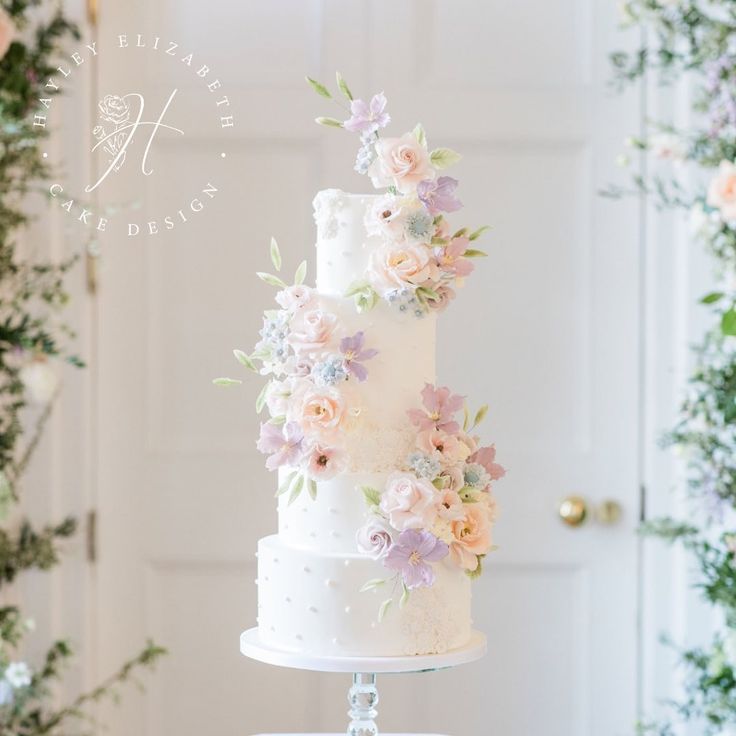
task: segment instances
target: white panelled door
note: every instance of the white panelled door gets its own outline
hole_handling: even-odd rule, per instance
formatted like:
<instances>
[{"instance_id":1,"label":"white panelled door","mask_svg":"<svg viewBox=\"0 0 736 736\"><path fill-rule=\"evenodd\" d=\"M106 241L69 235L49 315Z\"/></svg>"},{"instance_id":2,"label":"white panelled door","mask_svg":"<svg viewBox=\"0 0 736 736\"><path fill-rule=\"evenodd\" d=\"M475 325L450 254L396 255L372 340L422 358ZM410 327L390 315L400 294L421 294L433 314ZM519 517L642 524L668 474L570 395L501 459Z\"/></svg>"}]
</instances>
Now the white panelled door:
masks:
<instances>
[{"instance_id":1,"label":"white panelled door","mask_svg":"<svg viewBox=\"0 0 736 736\"><path fill-rule=\"evenodd\" d=\"M96 596L97 668L102 675L150 635L172 650L143 696L132 696L108 715L114 735L197 736L344 728L346 678L272 668L245 660L238 654L238 634L256 621L255 540L276 529L274 482L254 448L256 377L232 393L211 387L212 377L234 371L229 350L252 344L271 290L253 277L266 264L269 236L277 236L287 265L313 256L312 196L321 187L363 190L368 183L351 171L355 140L311 123L326 108L302 82L305 74L329 81L337 67L357 93L386 91L397 134L423 121L432 145L449 145L465 154L456 171L469 225L493 225L483 245L490 253L440 323L439 378L476 403L491 403L487 430L510 474L497 488L501 508L497 544L474 594L475 625L488 633L490 653L483 661L453 671L383 678L380 723L388 730L433 731L461 736L608 736L631 733L636 714L637 548L633 532L638 514L638 223L635 203L609 204L595 194L614 175L612 163L623 132L635 129L640 113L636 96L610 97L606 52L619 41L610 0L487 0L330 0L100 1L100 37L139 33L171 39L200 56L228 86L237 128L226 132L200 124L201 111L181 101L187 136L164 136L155 153L160 177L145 193L146 208L174 207L167 182L181 181L225 152L217 197L186 226L145 239L107 238L100 266L98 358L98 457L99 549ZM139 79L165 90L173 81L157 71L100 62L100 86L121 91ZM561 524L557 502L571 493L587 498L590 519L578 529ZM624 515L614 526L595 521L595 512L606 498L620 503Z\"/></svg>"}]
</instances>

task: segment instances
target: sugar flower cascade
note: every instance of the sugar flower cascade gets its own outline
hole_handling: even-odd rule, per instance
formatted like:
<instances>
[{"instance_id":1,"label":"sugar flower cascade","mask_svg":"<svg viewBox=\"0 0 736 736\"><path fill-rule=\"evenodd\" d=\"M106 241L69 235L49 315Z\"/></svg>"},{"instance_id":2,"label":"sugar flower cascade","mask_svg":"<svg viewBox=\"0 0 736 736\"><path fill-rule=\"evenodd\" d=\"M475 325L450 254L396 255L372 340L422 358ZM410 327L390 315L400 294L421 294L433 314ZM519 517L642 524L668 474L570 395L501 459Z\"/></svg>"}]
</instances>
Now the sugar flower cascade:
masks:
<instances>
[{"instance_id":1,"label":"sugar flower cascade","mask_svg":"<svg viewBox=\"0 0 736 736\"><path fill-rule=\"evenodd\" d=\"M387 190L366 213L365 224L367 233L383 238L383 246L373 252L365 277L350 286L346 295L353 296L359 309L370 309L382 298L402 311L410 311L419 318L431 310L443 310L456 295L456 290L474 269L473 259L487 254L470 246L489 228L484 226L472 232L465 226L453 232L446 215L463 208L456 194L459 180L441 173L459 160L461 155L448 148L428 149L426 135L421 124L397 138L382 138L379 132L390 123L386 98L382 92L374 95L369 102L354 98L343 78L337 74L337 85L349 105L349 117L343 121L329 117L318 117L316 123L360 134L361 144L354 168L359 173L367 175L375 188ZM312 88L321 96L342 105L322 83L306 78Z\"/></svg>"},{"instance_id":2,"label":"sugar flower cascade","mask_svg":"<svg viewBox=\"0 0 736 736\"><path fill-rule=\"evenodd\" d=\"M368 581L362 590L367 591L386 586L391 589L391 596L385 599L378 612L381 620L399 592L399 605L404 605L412 589L433 585L436 576L430 563L448 558L474 578L480 576L482 560L492 548L491 528L496 516L496 504L492 492L493 482L505 476L505 469L495 461L495 446L480 446L479 437L471 433L486 417L487 406L479 408L472 423L463 397L452 394L448 388L427 384L422 392L423 405L408 412L417 433L415 447L406 459L403 468L391 474L383 490L366 487L362 489L372 517L356 534L358 549L382 562L393 575ZM461 410L464 414L462 427L456 419Z\"/></svg>"},{"instance_id":3,"label":"sugar flower cascade","mask_svg":"<svg viewBox=\"0 0 736 736\"><path fill-rule=\"evenodd\" d=\"M475 266L471 259L486 254L469 246L487 229L452 231L445 216L460 209L457 180L440 173L460 157L448 148L429 150L422 125L398 138L382 138L379 133L390 121L384 94L356 100L338 73L337 85L347 102L346 119L318 118L317 123L359 134L361 141L355 168L385 192L374 195L350 195L331 189L316 196L318 284L321 267L330 270L333 252L357 265L330 294L305 285L306 261L299 265L290 284L283 280L280 248L273 238L269 249L274 273L257 272L259 279L275 287L277 308L265 311L259 340L251 352L233 351L240 364L268 379L255 402L258 414L266 412L256 444L269 470L279 472L279 540L261 540L262 549L277 550L264 557L262 599L269 602L275 574L266 567L277 557L284 590L278 601L294 602L293 577L333 563L337 549L347 557L339 575L325 567L319 595L310 589L306 610L315 615L326 584L336 596L386 591L376 617L382 622L389 610L404 609L409 601L414 618L429 602L428 587L440 607L456 603L457 621L426 625L428 640L401 644L410 653L437 651L462 643L464 632L470 632L470 589L467 579L480 575L483 558L493 549L491 530L496 517L494 484L505 475L493 444L483 444L476 430L488 413L487 405L472 414L463 397L442 386L422 382L434 374L435 338L433 312L444 309ZM280 541L282 531L296 535L300 568L287 576L282 555L290 554L287 542ZM266 636L280 637L279 611L273 610L273 629L265 626ZM349 227L330 208L353 207ZM324 85L309 79L310 85L323 97L336 101ZM242 381L222 377L214 382L225 387ZM351 234L333 246L341 226ZM351 612L353 599L347 597L339 610ZM319 195L335 192L343 199L339 203ZM365 269L364 276L343 292L349 281ZM330 632L331 647L339 647L340 636ZM402 641L412 636L400 625ZM362 632L351 622L351 637ZM327 240L334 251L321 249Z\"/></svg>"}]
</instances>

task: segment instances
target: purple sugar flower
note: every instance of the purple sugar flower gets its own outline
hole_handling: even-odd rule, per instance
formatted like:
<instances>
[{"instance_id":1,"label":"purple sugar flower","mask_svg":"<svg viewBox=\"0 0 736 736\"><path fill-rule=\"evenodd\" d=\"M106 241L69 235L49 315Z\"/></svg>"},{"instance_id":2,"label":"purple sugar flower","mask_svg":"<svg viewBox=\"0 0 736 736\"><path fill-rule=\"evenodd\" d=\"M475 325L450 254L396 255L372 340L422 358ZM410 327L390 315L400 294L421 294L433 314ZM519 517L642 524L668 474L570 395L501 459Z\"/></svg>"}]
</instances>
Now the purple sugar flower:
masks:
<instances>
[{"instance_id":1,"label":"purple sugar flower","mask_svg":"<svg viewBox=\"0 0 736 736\"><path fill-rule=\"evenodd\" d=\"M458 180L448 176L442 176L434 180L425 180L420 182L417 186L417 194L419 199L425 206L430 214L436 215L442 212L451 212L459 210L462 206L461 201L454 194L459 183Z\"/></svg>"},{"instance_id":2,"label":"purple sugar flower","mask_svg":"<svg viewBox=\"0 0 736 736\"><path fill-rule=\"evenodd\" d=\"M384 564L387 568L399 571L407 588L412 589L424 586L431 586L434 582L435 576L434 571L428 563L438 561L446 557L449 551L448 545L427 531L411 529L402 532L396 541L390 548L384 560Z\"/></svg>"},{"instance_id":3,"label":"purple sugar flower","mask_svg":"<svg viewBox=\"0 0 736 736\"><path fill-rule=\"evenodd\" d=\"M389 114L385 112L387 101L382 91L381 93L374 95L369 104L360 99L355 99L351 101L351 117L343 123L344 128L351 132L372 133L385 126L390 122L390 118Z\"/></svg>"},{"instance_id":4,"label":"purple sugar flower","mask_svg":"<svg viewBox=\"0 0 736 736\"><path fill-rule=\"evenodd\" d=\"M303 439L303 433L299 425L295 422L289 422L283 428L271 423L261 424L259 440L257 442L257 449L261 452L270 456L266 461L266 467L270 470L275 470L283 465L292 464L300 457Z\"/></svg>"},{"instance_id":5,"label":"purple sugar flower","mask_svg":"<svg viewBox=\"0 0 736 736\"><path fill-rule=\"evenodd\" d=\"M442 430L450 434L458 433L460 427L454 416L463 406L464 400L462 396L451 394L449 388L445 387L436 388L432 384L426 383L421 393L425 409L409 409L407 413L412 422L421 430L434 429Z\"/></svg>"},{"instance_id":6,"label":"purple sugar flower","mask_svg":"<svg viewBox=\"0 0 736 736\"><path fill-rule=\"evenodd\" d=\"M379 353L376 349L364 349L364 334L362 330L351 337L346 337L341 340L340 345L340 350L344 356L344 362L345 368L349 375L353 375L361 382L365 381L367 377L367 370L361 362L372 358Z\"/></svg>"}]
</instances>

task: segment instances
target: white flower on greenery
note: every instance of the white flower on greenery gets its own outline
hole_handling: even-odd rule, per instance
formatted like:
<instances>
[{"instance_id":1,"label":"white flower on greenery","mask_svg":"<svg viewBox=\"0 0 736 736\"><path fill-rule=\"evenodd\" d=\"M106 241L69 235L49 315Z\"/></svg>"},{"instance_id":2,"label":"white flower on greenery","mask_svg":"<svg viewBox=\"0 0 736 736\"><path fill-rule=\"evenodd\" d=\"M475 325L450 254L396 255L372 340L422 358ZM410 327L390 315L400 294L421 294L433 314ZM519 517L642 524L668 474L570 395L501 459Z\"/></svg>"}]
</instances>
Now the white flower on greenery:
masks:
<instances>
[{"instance_id":1,"label":"white flower on greenery","mask_svg":"<svg viewBox=\"0 0 736 736\"><path fill-rule=\"evenodd\" d=\"M20 369L19 377L24 386L30 402L39 405L47 405L55 395L58 385L58 377L46 357L34 357Z\"/></svg>"},{"instance_id":2,"label":"white flower on greenery","mask_svg":"<svg viewBox=\"0 0 736 736\"><path fill-rule=\"evenodd\" d=\"M680 162L684 160L687 154L687 150L681 139L676 135L672 133L659 133L649 137L649 149L658 159Z\"/></svg>"},{"instance_id":3,"label":"white flower on greenery","mask_svg":"<svg viewBox=\"0 0 736 736\"><path fill-rule=\"evenodd\" d=\"M30 685L32 676L30 667L25 662L14 662L9 664L4 673L4 679L8 684L15 689L26 687Z\"/></svg>"}]
</instances>

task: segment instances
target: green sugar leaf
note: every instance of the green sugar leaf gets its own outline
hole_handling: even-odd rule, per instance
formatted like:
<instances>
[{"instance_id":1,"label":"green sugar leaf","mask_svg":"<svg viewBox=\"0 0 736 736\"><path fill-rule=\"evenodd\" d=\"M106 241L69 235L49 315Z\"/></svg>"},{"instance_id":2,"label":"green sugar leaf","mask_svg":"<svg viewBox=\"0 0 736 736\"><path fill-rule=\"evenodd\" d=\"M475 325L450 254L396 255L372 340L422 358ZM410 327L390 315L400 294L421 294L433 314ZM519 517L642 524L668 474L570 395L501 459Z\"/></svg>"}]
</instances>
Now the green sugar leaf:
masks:
<instances>
[{"instance_id":1,"label":"green sugar leaf","mask_svg":"<svg viewBox=\"0 0 736 736\"><path fill-rule=\"evenodd\" d=\"M288 501L288 505L291 505L299 496L301 492L304 485L304 475L299 474L295 480L291 488L291 492Z\"/></svg>"},{"instance_id":2,"label":"green sugar leaf","mask_svg":"<svg viewBox=\"0 0 736 736\"><path fill-rule=\"evenodd\" d=\"M343 128L343 123L335 118L327 117L319 117L315 118L315 122L320 125L329 127Z\"/></svg>"},{"instance_id":3,"label":"green sugar leaf","mask_svg":"<svg viewBox=\"0 0 736 736\"><path fill-rule=\"evenodd\" d=\"M347 84L338 70L336 73L336 79L337 85L340 90L347 99L351 101L353 100L353 96Z\"/></svg>"},{"instance_id":4,"label":"green sugar leaf","mask_svg":"<svg viewBox=\"0 0 736 736\"><path fill-rule=\"evenodd\" d=\"M461 157L458 153L451 149L447 148L438 148L431 151L430 158L431 162L434 167L441 170L445 169L459 161Z\"/></svg>"},{"instance_id":5,"label":"green sugar leaf","mask_svg":"<svg viewBox=\"0 0 736 736\"><path fill-rule=\"evenodd\" d=\"M288 286L280 278L274 275L268 273L262 272L257 272L258 278L270 285L280 288L285 288Z\"/></svg>"},{"instance_id":6,"label":"green sugar leaf","mask_svg":"<svg viewBox=\"0 0 736 736\"><path fill-rule=\"evenodd\" d=\"M488 254L484 251L477 249L467 249L463 254L463 256L468 258L487 257Z\"/></svg>"},{"instance_id":7,"label":"green sugar leaf","mask_svg":"<svg viewBox=\"0 0 736 736\"><path fill-rule=\"evenodd\" d=\"M703 297L700 301L701 304L712 304L717 302L725 296L722 292L712 292Z\"/></svg>"},{"instance_id":8,"label":"green sugar leaf","mask_svg":"<svg viewBox=\"0 0 736 736\"><path fill-rule=\"evenodd\" d=\"M235 349L233 353L235 357L239 362L250 370L258 373L258 370L251 358L241 350Z\"/></svg>"},{"instance_id":9,"label":"green sugar leaf","mask_svg":"<svg viewBox=\"0 0 736 736\"><path fill-rule=\"evenodd\" d=\"M380 578L376 578L368 581L360 588L360 592L367 592L375 589L385 584L387 580Z\"/></svg>"},{"instance_id":10,"label":"green sugar leaf","mask_svg":"<svg viewBox=\"0 0 736 736\"><path fill-rule=\"evenodd\" d=\"M242 384L241 380L223 377L213 379L213 384L218 386L227 387L235 385Z\"/></svg>"},{"instance_id":11,"label":"green sugar leaf","mask_svg":"<svg viewBox=\"0 0 736 736\"><path fill-rule=\"evenodd\" d=\"M307 263L304 259L300 264L296 270L294 278L294 283L298 285L303 284L306 274L307 268Z\"/></svg>"},{"instance_id":12,"label":"green sugar leaf","mask_svg":"<svg viewBox=\"0 0 736 736\"><path fill-rule=\"evenodd\" d=\"M277 497L282 495L288 491L291 484L298 471L295 470L288 474L284 480L280 485L277 491L276 495Z\"/></svg>"},{"instance_id":13,"label":"green sugar leaf","mask_svg":"<svg viewBox=\"0 0 736 736\"><path fill-rule=\"evenodd\" d=\"M321 83L307 76L305 78L308 83L317 94L328 99L332 99L332 96L328 89Z\"/></svg>"},{"instance_id":14,"label":"green sugar leaf","mask_svg":"<svg viewBox=\"0 0 736 736\"><path fill-rule=\"evenodd\" d=\"M426 148L426 136L425 131L421 123L418 123L413 130L412 133L416 139L419 144Z\"/></svg>"},{"instance_id":15,"label":"green sugar leaf","mask_svg":"<svg viewBox=\"0 0 736 736\"><path fill-rule=\"evenodd\" d=\"M265 405L267 393L270 386L270 381L264 385L259 394L256 400L256 410L259 415L261 413Z\"/></svg>"},{"instance_id":16,"label":"green sugar leaf","mask_svg":"<svg viewBox=\"0 0 736 736\"><path fill-rule=\"evenodd\" d=\"M378 490L368 486L362 486L361 489L367 504L371 507L375 507L379 506L381 499L381 495Z\"/></svg>"},{"instance_id":17,"label":"green sugar leaf","mask_svg":"<svg viewBox=\"0 0 736 736\"><path fill-rule=\"evenodd\" d=\"M379 608L378 615L378 623L382 622L386 614L392 603L392 599L389 598L384 601Z\"/></svg>"},{"instance_id":18,"label":"green sugar leaf","mask_svg":"<svg viewBox=\"0 0 736 736\"><path fill-rule=\"evenodd\" d=\"M281 270L282 260L279 248L276 239L272 236L270 244L270 252L271 260L276 270L279 271Z\"/></svg>"},{"instance_id":19,"label":"green sugar leaf","mask_svg":"<svg viewBox=\"0 0 736 736\"><path fill-rule=\"evenodd\" d=\"M469 240L474 241L480 237L483 233L491 228L487 225L486 225L479 228L469 235Z\"/></svg>"},{"instance_id":20,"label":"green sugar leaf","mask_svg":"<svg viewBox=\"0 0 736 736\"><path fill-rule=\"evenodd\" d=\"M308 492L312 500L316 500L317 496L317 484L313 479L309 479L307 483Z\"/></svg>"}]
</instances>

